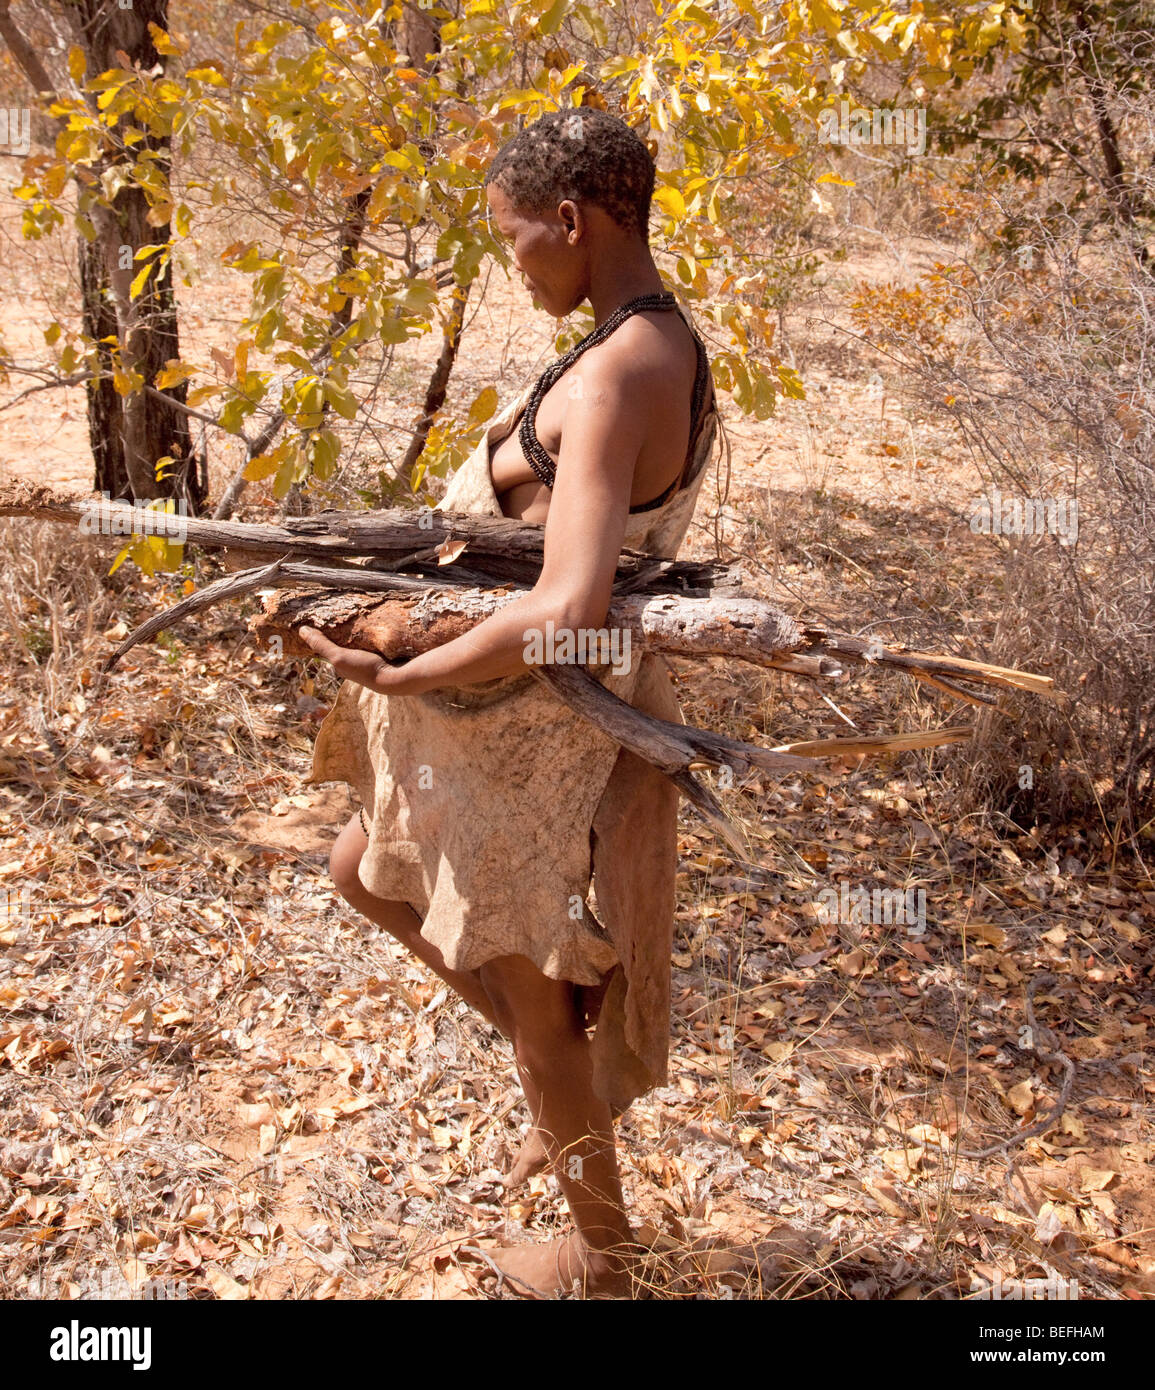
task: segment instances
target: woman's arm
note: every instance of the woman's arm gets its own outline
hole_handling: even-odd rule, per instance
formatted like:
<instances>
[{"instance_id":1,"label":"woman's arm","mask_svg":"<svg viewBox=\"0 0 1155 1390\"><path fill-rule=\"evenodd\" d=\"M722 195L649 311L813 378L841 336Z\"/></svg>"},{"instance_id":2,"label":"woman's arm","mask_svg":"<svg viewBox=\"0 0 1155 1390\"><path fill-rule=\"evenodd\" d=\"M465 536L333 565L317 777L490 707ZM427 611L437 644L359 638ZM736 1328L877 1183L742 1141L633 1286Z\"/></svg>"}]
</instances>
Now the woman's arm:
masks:
<instances>
[{"instance_id":1,"label":"woman's arm","mask_svg":"<svg viewBox=\"0 0 1155 1390\"><path fill-rule=\"evenodd\" d=\"M373 654L340 648L311 628L299 629L303 640L318 655L330 662L340 676L382 694L413 695L443 686L466 685L526 671L527 631L543 632L551 620L555 631L600 627L605 620L625 532L634 468L651 422L655 395L652 369L623 352L609 352L614 340L587 354L571 378L580 381L580 393L567 398L557 472L544 531L543 571L533 589L456 639L395 667Z\"/></svg>"}]
</instances>

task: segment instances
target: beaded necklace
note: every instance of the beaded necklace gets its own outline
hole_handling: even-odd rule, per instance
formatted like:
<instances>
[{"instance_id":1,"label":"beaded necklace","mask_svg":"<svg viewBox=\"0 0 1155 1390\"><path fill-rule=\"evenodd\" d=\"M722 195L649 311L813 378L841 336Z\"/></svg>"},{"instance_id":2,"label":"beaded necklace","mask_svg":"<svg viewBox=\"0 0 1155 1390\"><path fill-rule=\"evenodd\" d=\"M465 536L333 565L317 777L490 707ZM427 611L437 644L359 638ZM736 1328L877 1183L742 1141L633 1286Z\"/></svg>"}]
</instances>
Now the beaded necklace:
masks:
<instances>
[{"instance_id":1,"label":"beaded necklace","mask_svg":"<svg viewBox=\"0 0 1155 1390\"><path fill-rule=\"evenodd\" d=\"M541 401L549 390L583 353L603 342L630 317L641 312L676 310L678 301L672 292L663 292L644 295L624 303L612 312L602 324L546 368L534 385L520 423L519 438L525 456L535 474L549 488L553 489L557 466L537 438L535 427L536 414Z\"/></svg>"}]
</instances>

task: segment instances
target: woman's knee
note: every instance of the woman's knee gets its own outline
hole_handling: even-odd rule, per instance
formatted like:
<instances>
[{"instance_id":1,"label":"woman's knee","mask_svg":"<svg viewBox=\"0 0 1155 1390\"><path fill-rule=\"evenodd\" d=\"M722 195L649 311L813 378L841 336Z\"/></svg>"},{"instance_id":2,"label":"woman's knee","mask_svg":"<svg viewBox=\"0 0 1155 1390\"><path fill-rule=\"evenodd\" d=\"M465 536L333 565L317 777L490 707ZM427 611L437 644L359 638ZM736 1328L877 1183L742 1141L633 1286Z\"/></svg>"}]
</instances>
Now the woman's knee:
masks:
<instances>
[{"instance_id":1,"label":"woman's knee","mask_svg":"<svg viewBox=\"0 0 1155 1390\"><path fill-rule=\"evenodd\" d=\"M575 1005L573 984L547 978L526 958L510 957L485 963L480 969L481 980L492 1002L500 1027L511 1038L519 1063L535 1072L549 1069L569 1043L586 1041Z\"/></svg>"},{"instance_id":2,"label":"woman's knee","mask_svg":"<svg viewBox=\"0 0 1155 1390\"><path fill-rule=\"evenodd\" d=\"M338 891L347 899L364 895L366 891L359 877L359 866L368 842L355 818L342 831L332 847L329 862L329 874Z\"/></svg>"}]
</instances>

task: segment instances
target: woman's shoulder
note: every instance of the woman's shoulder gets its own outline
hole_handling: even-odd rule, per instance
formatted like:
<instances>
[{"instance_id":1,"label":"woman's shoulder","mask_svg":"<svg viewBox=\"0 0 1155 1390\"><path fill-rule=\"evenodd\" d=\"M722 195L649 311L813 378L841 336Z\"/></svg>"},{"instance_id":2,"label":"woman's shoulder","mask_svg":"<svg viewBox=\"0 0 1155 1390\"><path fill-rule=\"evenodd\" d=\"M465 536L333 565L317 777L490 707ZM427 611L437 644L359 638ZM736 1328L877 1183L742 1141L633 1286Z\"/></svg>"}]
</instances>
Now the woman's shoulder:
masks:
<instances>
[{"instance_id":1,"label":"woman's shoulder","mask_svg":"<svg viewBox=\"0 0 1155 1390\"><path fill-rule=\"evenodd\" d=\"M605 341L590 349L570 370L569 376L582 378L584 384L622 392L644 391L659 398L680 396L684 389L683 376L693 381L697 364L695 343L679 321L679 315L669 312L634 315L616 329Z\"/></svg>"}]
</instances>

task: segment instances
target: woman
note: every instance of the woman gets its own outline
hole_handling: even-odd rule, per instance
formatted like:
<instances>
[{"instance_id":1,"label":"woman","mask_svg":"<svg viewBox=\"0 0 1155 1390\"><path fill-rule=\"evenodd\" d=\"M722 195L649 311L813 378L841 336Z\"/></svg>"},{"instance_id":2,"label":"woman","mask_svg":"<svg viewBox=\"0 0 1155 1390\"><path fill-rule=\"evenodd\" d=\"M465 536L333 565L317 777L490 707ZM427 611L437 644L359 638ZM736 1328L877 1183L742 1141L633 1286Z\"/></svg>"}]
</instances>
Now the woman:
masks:
<instances>
[{"instance_id":1,"label":"woman","mask_svg":"<svg viewBox=\"0 0 1155 1390\"><path fill-rule=\"evenodd\" d=\"M623 121L591 108L545 115L502 148L485 178L490 215L536 303L559 319L589 300L596 328L501 415L450 485L440 507L544 522L543 570L534 588L463 636L395 668L371 654L340 649L310 628L301 635L346 681L318 737L313 781L345 779L359 789L367 811L349 821L333 848L330 873L347 901L400 940L510 1038L536 1129L512 1174L512 1182L551 1162L577 1228L559 1242L497 1251L497 1261L517 1290L550 1297L579 1281L588 1296L629 1296L632 1247L614 1152L612 1112L665 1078L669 1028L669 956L673 925L677 792L666 779L560 704L526 670L530 636L603 627L622 545L672 559L685 534L710 452L716 420L706 352L659 277L647 241L655 166L645 146ZM678 710L665 669L647 654L624 670L594 669L607 688L645 711L677 721ZM598 912L587 901L592 876Z\"/></svg>"}]
</instances>

